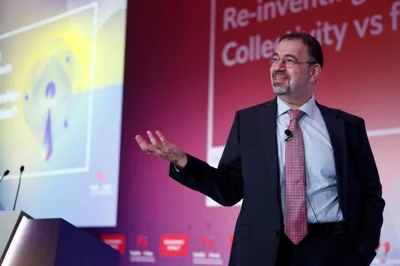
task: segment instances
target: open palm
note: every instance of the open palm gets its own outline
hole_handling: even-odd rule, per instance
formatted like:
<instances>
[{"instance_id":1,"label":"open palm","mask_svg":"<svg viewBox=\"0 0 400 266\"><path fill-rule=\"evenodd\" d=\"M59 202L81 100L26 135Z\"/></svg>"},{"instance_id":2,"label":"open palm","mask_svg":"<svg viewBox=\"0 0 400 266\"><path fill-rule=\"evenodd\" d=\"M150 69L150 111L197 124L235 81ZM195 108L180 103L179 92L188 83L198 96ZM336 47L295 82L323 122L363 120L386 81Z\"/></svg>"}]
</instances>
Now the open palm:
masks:
<instances>
[{"instance_id":1,"label":"open palm","mask_svg":"<svg viewBox=\"0 0 400 266\"><path fill-rule=\"evenodd\" d=\"M186 153L184 151L174 144L169 142L160 131L155 131L155 135L151 131L147 131L147 135L150 141L150 143L145 140L141 135L137 135L135 138L141 149L149 154L152 154L169 161L174 164L179 168L183 168L186 165L187 161Z\"/></svg>"}]
</instances>

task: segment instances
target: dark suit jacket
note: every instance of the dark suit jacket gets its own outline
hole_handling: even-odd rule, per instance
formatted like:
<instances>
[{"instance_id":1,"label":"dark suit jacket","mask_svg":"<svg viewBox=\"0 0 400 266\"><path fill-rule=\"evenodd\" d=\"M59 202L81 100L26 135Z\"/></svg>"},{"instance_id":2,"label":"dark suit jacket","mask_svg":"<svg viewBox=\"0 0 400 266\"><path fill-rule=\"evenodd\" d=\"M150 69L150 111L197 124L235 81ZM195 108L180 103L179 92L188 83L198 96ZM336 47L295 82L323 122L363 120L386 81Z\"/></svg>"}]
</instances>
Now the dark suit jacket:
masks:
<instances>
[{"instance_id":1,"label":"dark suit jacket","mask_svg":"<svg viewBox=\"0 0 400 266\"><path fill-rule=\"evenodd\" d=\"M170 164L170 176L185 186L208 196L223 206L232 206L243 199L242 205L235 229L229 266L245 266L262 265L275 265L275 262L283 220L280 198L279 170L276 129L277 109L277 101L275 99L268 102L241 110L236 112L234 120L218 169L211 167L206 163L188 154L188 162L184 169L178 172ZM385 203L382 197L382 189L377 169L366 132L365 123L363 119L336 109L329 108L317 103L327 126L333 149L337 174L338 192L339 203L345 219L351 231L355 249L368 266L376 255L375 250L378 245L383 219L383 211Z\"/></svg>"}]
</instances>

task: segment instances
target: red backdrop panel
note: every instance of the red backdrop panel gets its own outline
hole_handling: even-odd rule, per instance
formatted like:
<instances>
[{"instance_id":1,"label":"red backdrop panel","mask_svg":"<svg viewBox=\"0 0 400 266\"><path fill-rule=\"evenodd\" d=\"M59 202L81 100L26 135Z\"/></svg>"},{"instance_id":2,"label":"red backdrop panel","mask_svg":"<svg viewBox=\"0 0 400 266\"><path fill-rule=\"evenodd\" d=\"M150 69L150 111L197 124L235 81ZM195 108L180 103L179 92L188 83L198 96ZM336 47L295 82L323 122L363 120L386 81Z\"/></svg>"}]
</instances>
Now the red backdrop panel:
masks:
<instances>
[{"instance_id":1,"label":"red backdrop panel","mask_svg":"<svg viewBox=\"0 0 400 266\"><path fill-rule=\"evenodd\" d=\"M227 265L233 229L240 207L226 208L210 208L205 206L205 197L178 184L168 177L168 163L143 153L137 146L134 136L139 133L143 134L147 129L163 131L167 138L203 160L207 160L207 152L224 144L236 110L274 98L270 84L269 67L266 58L278 36L297 27L318 35L323 45L326 62L315 92L316 98L320 103L339 108L365 118L384 187L385 194L388 204L385 213L385 224L382 236L382 247L378 251L377 261L383 258L399 261L400 217L396 204L400 201L398 190L400 186L399 171L400 126L398 102L400 98L398 82L398 53L400 37L400 13L400 1L388 0L353 1L311 0L249 1L227 0L197 1L171 0L156 3L146 0L129 2L126 72L121 160L121 174L118 221L118 228L95 230L95 233L126 234L125 253L120 265L126 266L143 262L166 266L203 264L214 265ZM237 44L226 53L228 60L223 60L223 51L232 41ZM239 46L238 59L242 64L229 65ZM240 28L224 30L224 25L233 25L233 19ZM313 3L320 3L316 8ZM365 30L365 35L358 36Z\"/></svg>"}]
</instances>

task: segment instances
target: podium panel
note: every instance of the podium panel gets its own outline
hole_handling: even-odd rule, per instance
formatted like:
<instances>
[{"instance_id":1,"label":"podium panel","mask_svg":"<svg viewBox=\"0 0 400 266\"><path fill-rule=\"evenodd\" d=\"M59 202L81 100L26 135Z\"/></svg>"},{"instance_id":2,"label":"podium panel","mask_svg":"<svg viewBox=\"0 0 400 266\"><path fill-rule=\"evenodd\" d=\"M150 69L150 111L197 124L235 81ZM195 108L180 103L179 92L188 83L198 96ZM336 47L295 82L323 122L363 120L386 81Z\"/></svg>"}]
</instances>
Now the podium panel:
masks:
<instances>
[{"instance_id":1,"label":"podium panel","mask_svg":"<svg viewBox=\"0 0 400 266\"><path fill-rule=\"evenodd\" d=\"M118 251L82 230L79 229L62 219L33 219L24 213L14 212L4 213L0 212L0 224L6 224L7 229L0 228L1 243L5 243L0 261L2 266L77 266L81 265L106 266L117 266L119 261L120 255Z\"/></svg>"},{"instance_id":2,"label":"podium panel","mask_svg":"<svg viewBox=\"0 0 400 266\"><path fill-rule=\"evenodd\" d=\"M19 223L22 218L23 217L32 218L23 212L7 211L0 211L0 225L1 223L0 230L0 258L3 258L4 253L7 248L8 248L9 242L9 241L14 233Z\"/></svg>"}]
</instances>

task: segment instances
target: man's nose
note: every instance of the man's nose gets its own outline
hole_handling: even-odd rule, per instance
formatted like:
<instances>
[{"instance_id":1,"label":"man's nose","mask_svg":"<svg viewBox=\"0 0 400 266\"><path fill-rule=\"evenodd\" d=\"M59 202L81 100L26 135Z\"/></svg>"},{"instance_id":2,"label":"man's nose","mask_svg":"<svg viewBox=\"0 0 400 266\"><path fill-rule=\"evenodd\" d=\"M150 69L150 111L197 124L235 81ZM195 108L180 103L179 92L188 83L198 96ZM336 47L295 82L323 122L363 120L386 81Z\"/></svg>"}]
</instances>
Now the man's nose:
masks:
<instances>
[{"instance_id":1,"label":"man's nose","mask_svg":"<svg viewBox=\"0 0 400 266\"><path fill-rule=\"evenodd\" d=\"M279 70L285 70L286 68L286 67L285 63L283 59L279 59L275 64L275 65L274 67Z\"/></svg>"}]
</instances>

